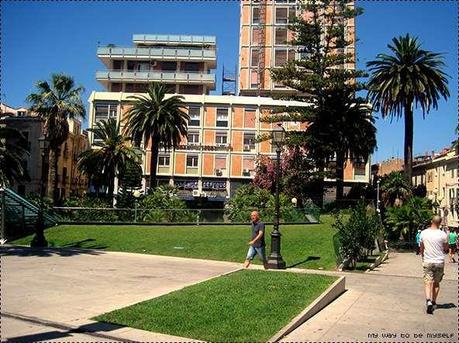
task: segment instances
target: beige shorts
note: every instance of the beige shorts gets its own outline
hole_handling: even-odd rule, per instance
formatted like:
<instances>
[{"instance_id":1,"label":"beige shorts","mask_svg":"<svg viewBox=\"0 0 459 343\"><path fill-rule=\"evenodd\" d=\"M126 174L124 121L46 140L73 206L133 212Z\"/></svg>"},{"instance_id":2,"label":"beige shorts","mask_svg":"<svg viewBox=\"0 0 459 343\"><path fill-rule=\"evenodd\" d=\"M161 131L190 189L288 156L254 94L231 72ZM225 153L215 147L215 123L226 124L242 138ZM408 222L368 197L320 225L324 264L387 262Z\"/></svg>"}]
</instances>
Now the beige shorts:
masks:
<instances>
[{"instance_id":1,"label":"beige shorts","mask_svg":"<svg viewBox=\"0 0 459 343\"><path fill-rule=\"evenodd\" d=\"M423 263L424 279L425 282L432 282L432 281L437 283L441 282L442 279L444 274L444 264L442 263Z\"/></svg>"}]
</instances>

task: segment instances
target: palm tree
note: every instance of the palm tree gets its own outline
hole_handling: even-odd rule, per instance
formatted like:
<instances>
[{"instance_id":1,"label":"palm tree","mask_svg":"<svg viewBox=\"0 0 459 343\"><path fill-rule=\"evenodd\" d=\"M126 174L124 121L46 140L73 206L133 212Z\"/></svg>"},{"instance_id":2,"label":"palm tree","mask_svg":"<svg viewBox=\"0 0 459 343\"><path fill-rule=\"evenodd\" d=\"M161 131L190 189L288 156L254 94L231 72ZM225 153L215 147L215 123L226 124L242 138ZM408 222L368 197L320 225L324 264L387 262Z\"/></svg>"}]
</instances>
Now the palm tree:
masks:
<instances>
[{"instance_id":1,"label":"palm tree","mask_svg":"<svg viewBox=\"0 0 459 343\"><path fill-rule=\"evenodd\" d=\"M125 130L126 134L132 137L134 142L138 144L143 140L146 148L151 142L150 167L150 189L154 188L156 184L156 171L159 148L162 147L165 149L175 148L179 144L182 137L186 135L189 116L184 110L186 107L182 96L171 96L166 99L165 97L167 89L164 84L154 83L150 83L147 89L146 95L131 96L127 99L132 99L133 107L127 112L125 120L126 124Z\"/></svg>"},{"instance_id":2,"label":"palm tree","mask_svg":"<svg viewBox=\"0 0 459 343\"><path fill-rule=\"evenodd\" d=\"M114 191L114 178L122 175L130 163L140 164L141 158L141 152L135 147L130 144L131 138L122 135L120 131L120 127L116 120L112 118L110 119L97 122L95 127L87 130L94 133L94 149L88 150L80 154L77 166L80 171L88 176L98 189L102 185L107 185L108 198L112 199Z\"/></svg>"},{"instance_id":3,"label":"palm tree","mask_svg":"<svg viewBox=\"0 0 459 343\"><path fill-rule=\"evenodd\" d=\"M374 119L371 115L371 110L365 100L362 98L354 96L353 88L339 86L328 91L327 101L324 104L324 112L321 118L317 118L317 123L312 122L312 126L318 125L320 130L326 133L327 139L331 144L336 155L336 200L340 200L343 198L344 184L344 171L346 163L349 159L366 163L370 154L372 154L376 148L376 128L374 125Z\"/></svg>"},{"instance_id":4,"label":"palm tree","mask_svg":"<svg viewBox=\"0 0 459 343\"><path fill-rule=\"evenodd\" d=\"M368 85L368 97L376 108L380 108L383 117L400 118L403 114L405 121L404 156L404 169L410 183L412 175L413 135L413 105L420 106L423 112L423 117L433 108L438 109L438 100L442 97L446 100L449 96L447 74L441 70L445 65L442 54L428 51L422 49L416 37L412 38L408 33L405 37L401 36L392 40L393 44L389 44L388 47L394 55L378 54L376 60L368 62L367 65L372 73Z\"/></svg>"},{"instance_id":5,"label":"palm tree","mask_svg":"<svg viewBox=\"0 0 459 343\"><path fill-rule=\"evenodd\" d=\"M24 156L29 155L26 146L27 142L20 132L12 128L0 127L0 187L5 187L16 181L21 181L28 178L27 170L25 170L22 163Z\"/></svg>"},{"instance_id":6,"label":"palm tree","mask_svg":"<svg viewBox=\"0 0 459 343\"><path fill-rule=\"evenodd\" d=\"M80 86L76 86L72 77L62 74L52 74L51 79L51 83L41 80L36 83L37 93L33 93L28 96L26 100L31 104L30 110L38 114L44 121L44 136L49 142L50 150L52 151L51 170L51 179L53 183L53 199L55 203L59 200L58 187L58 161L61 145L67 140L69 132L69 128L67 119L80 118L85 118L85 109L81 97L81 93L85 90ZM47 161L50 156L46 156Z\"/></svg>"},{"instance_id":7,"label":"palm tree","mask_svg":"<svg viewBox=\"0 0 459 343\"><path fill-rule=\"evenodd\" d=\"M401 172L394 171L382 177L381 182L381 189L383 201L386 207L395 205L397 207L402 205L404 201L410 198L412 194L412 190L409 181L405 175Z\"/></svg>"}]
</instances>

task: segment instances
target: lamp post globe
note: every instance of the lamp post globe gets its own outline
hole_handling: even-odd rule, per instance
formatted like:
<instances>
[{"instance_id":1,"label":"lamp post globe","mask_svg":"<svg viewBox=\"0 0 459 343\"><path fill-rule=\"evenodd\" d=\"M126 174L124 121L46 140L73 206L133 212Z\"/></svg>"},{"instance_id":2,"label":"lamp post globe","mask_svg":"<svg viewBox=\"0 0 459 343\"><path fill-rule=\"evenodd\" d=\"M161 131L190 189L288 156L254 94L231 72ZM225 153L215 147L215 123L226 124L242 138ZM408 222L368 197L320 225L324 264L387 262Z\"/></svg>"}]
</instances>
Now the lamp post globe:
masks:
<instances>
[{"instance_id":1,"label":"lamp post globe","mask_svg":"<svg viewBox=\"0 0 459 343\"><path fill-rule=\"evenodd\" d=\"M280 213L279 194L279 186L280 164L280 158L282 146L285 140L285 131L281 125L277 125L279 127L272 131L272 142L276 147L276 156L275 181L275 214L274 218L273 229L270 234L271 238L271 252L268 258L268 263L267 261L268 268L275 269L286 269L286 264L281 255L281 234L279 230Z\"/></svg>"}]
</instances>

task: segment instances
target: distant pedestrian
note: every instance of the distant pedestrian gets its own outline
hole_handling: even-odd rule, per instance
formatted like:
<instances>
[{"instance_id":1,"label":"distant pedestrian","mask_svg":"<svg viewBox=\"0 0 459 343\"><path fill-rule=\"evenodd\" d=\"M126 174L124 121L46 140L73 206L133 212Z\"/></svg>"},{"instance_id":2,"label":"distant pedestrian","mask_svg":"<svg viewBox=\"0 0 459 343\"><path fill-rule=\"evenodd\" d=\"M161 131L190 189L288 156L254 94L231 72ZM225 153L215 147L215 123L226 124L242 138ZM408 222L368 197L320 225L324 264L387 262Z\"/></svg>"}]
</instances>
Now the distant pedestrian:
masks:
<instances>
[{"instance_id":1,"label":"distant pedestrian","mask_svg":"<svg viewBox=\"0 0 459 343\"><path fill-rule=\"evenodd\" d=\"M431 227L422 231L420 238L420 251L423 258L424 281L425 285L426 311L428 314L432 314L435 306L439 291L441 281L444 274L444 265L445 255L448 251L447 235L439 229L441 222L441 216L435 215L432 220Z\"/></svg>"},{"instance_id":2,"label":"distant pedestrian","mask_svg":"<svg viewBox=\"0 0 459 343\"><path fill-rule=\"evenodd\" d=\"M265 238L264 240L265 232L265 224L260 221L260 214L256 211L251 212L251 222L252 220L251 229L251 239L248 243L250 246L248 250L246 259L244 265L245 268L248 268L255 255L259 256L263 262L264 268L267 269L267 263L265 251Z\"/></svg>"},{"instance_id":3,"label":"distant pedestrian","mask_svg":"<svg viewBox=\"0 0 459 343\"><path fill-rule=\"evenodd\" d=\"M422 230L419 228L418 230L415 238L416 242L416 255L419 255L420 253L420 238Z\"/></svg>"},{"instance_id":4,"label":"distant pedestrian","mask_svg":"<svg viewBox=\"0 0 459 343\"><path fill-rule=\"evenodd\" d=\"M451 229L448 235L449 253L449 262L453 263L456 262L455 257L457 246L458 235L455 229L453 229L455 228Z\"/></svg>"}]
</instances>

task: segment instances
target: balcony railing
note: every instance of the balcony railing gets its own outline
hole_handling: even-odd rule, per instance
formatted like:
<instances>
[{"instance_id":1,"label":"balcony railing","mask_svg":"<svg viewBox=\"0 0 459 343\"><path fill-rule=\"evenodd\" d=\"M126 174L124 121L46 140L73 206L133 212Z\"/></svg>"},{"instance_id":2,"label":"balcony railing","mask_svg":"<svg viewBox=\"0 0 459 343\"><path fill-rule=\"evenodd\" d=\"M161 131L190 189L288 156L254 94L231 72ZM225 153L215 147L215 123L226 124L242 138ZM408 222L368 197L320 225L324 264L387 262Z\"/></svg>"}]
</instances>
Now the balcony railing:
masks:
<instances>
[{"instance_id":1,"label":"balcony railing","mask_svg":"<svg viewBox=\"0 0 459 343\"><path fill-rule=\"evenodd\" d=\"M201 72L166 72L144 71L96 71L96 80L123 81L156 81L168 83L190 83L201 84L206 83L215 84L215 75Z\"/></svg>"},{"instance_id":2,"label":"balcony railing","mask_svg":"<svg viewBox=\"0 0 459 343\"><path fill-rule=\"evenodd\" d=\"M212 49L190 48L161 48L157 47L149 48L132 48L110 47L99 47L97 50L97 56L133 57L138 56L150 59L172 59L201 60L216 60L216 51Z\"/></svg>"},{"instance_id":3,"label":"balcony railing","mask_svg":"<svg viewBox=\"0 0 459 343\"><path fill-rule=\"evenodd\" d=\"M171 35L149 34L133 34L133 43L140 43L149 44L147 43L179 44L179 43L183 44L216 45L216 36L205 36L183 35Z\"/></svg>"}]
</instances>

